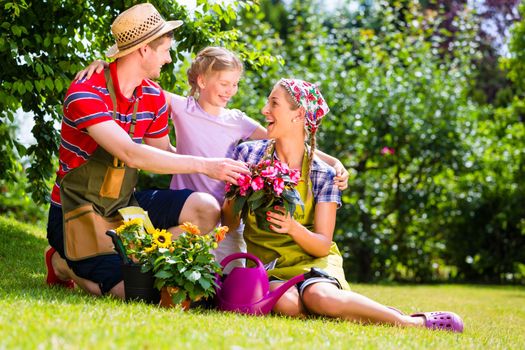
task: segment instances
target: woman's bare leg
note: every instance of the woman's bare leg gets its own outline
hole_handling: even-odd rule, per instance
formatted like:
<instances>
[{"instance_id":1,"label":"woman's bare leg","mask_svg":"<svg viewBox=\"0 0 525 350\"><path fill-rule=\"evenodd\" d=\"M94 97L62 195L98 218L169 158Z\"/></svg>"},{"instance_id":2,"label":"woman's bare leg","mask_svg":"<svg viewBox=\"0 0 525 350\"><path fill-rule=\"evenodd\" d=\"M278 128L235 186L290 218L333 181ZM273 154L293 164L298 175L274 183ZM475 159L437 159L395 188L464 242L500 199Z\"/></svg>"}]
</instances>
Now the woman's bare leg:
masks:
<instances>
[{"instance_id":1,"label":"woman's bare leg","mask_svg":"<svg viewBox=\"0 0 525 350\"><path fill-rule=\"evenodd\" d=\"M275 313L288 316L295 317L305 317L307 314L298 292L297 288L294 286L286 291L280 298L275 305L272 310ZM270 292L280 287L284 282L276 281L272 281L270 284Z\"/></svg>"},{"instance_id":2,"label":"woman's bare leg","mask_svg":"<svg viewBox=\"0 0 525 350\"><path fill-rule=\"evenodd\" d=\"M307 287L303 293L303 302L305 307L311 312L320 315L348 320L356 322L388 324L400 326L424 326L424 318L420 317L412 317L407 315L403 315L381 304L355 292L338 289L335 285L328 283L316 283Z\"/></svg>"}]
</instances>

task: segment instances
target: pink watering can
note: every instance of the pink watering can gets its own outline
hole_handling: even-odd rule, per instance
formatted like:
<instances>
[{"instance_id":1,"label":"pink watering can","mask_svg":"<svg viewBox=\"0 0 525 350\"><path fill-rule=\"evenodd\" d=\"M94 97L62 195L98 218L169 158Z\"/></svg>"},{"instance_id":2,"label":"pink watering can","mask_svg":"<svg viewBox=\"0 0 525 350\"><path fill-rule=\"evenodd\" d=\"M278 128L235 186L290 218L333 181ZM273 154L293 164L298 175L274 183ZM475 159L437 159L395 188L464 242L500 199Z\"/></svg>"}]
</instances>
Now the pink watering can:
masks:
<instances>
[{"instance_id":1,"label":"pink watering can","mask_svg":"<svg viewBox=\"0 0 525 350\"><path fill-rule=\"evenodd\" d=\"M269 288L268 276L263 264L256 256L248 253L234 253L224 258L221 263L222 268L235 259L246 258L256 263L256 267L252 268L246 267L234 267L231 272L222 279L218 275L216 282L218 286L216 289L216 300L218 308L223 311L232 311L240 313L255 315L264 315L269 313L278 300L289 288L305 279L305 274L295 276L270 293Z\"/></svg>"}]
</instances>

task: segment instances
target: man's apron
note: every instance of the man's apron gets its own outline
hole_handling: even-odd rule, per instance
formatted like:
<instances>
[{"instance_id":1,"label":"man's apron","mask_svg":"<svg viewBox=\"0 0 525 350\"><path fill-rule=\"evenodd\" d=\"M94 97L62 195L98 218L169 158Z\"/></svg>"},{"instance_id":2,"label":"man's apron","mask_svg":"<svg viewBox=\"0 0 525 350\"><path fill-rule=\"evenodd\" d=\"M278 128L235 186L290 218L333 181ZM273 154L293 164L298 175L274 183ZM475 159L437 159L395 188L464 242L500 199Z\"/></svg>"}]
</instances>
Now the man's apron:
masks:
<instances>
[{"instance_id":1,"label":"man's apron","mask_svg":"<svg viewBox=\"0 0 525 350\"><path fill-rule=\"evenodd\" d=\"M85 163L67 173L60 182L60 192L63 215L65 256L70 260L80 260L100 255L115 254L111 238L105 234L107 230L116 228L121 224L122 218L117 210L132 205L138 205L133 195L138 176L138 170L127 166L120 160L109 153L99 145L96 150ZM113 105L113 119L116 119L117 101L109 69L105 70L106 85L111 97ZM136 120L136 114L138 107L138 99L134 106L129 134L133 138Z\"/></svg>"}]
</instances>

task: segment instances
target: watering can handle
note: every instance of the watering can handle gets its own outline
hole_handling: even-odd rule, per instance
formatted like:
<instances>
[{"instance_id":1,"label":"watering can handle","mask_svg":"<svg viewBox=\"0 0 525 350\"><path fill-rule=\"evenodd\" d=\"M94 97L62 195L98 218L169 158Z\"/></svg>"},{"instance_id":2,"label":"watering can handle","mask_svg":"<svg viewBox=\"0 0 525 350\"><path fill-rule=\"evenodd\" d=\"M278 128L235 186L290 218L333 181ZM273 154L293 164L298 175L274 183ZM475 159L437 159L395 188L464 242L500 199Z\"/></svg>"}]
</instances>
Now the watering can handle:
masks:
<instances>
[{"instance_id":1,"label":"watering can handle","mask_svg":"<svg viewBox=\"0 0 525 350\"><path fill-rule=\"evenodd\" d=\"M246 258L251 260L256 263L258 268L260 268L264 269L264 266L260 260L255 256L249 253L244 253L240 252L238 253L234 253L226 257L221 261L221 265L223 268L229 263L234 260L242 258Z\"/></svg>"}]
</instances>

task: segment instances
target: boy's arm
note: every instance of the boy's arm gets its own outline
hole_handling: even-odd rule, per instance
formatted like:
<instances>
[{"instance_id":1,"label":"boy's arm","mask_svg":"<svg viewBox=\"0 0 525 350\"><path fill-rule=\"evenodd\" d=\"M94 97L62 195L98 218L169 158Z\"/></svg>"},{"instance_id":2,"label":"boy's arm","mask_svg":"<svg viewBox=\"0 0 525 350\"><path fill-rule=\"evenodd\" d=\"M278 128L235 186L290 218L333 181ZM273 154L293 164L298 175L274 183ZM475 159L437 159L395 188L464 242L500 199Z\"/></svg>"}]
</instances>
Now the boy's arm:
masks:
<instances>
[{"instance_id":1,"label":"boy's arm","mask_svg":"<svg viewBox=\"0 0 525 350\"><path fill-rule=\"evenodd\" d=\"M250 139L252 140L256 140L267 139L267 130L263 126L259 125L257 127L251 135L250 134Z\"/></svg>"},{"instance_id":2,"label":"boy's arm","mask_svg":"<svg viewBox=\"0 0 525 350\"><path fill-rule=\"evenodd\" d=\"M172 112L173 114L172 108L172 104L174 101L174 99L177 95L165 90L162 90L165 96L168 107L167 113L168 113L169 118L173 119ZM168 141L169 144L168 151L173 153L177 153L177 151L176 147L171 144L172 143ZM173 123L173 127L175 130L175 123Z\"/></svg>"},{"instance_id":3,"label":"boy's arm","mask_svg":"<svg viewBox=\"0 0 525 350\"><path fill-rule=\"evenodd\" d=\"M316 148L315 153L322 161L333 167L336 172L336 176L334 178L334 182L341 191L345 190L348 186L348 182L349 174L347 170L344 166L338 159L327 154L323 152ZM265 139L267 138L267 131L264 127L259 125L255 130L250 136L250 139L254 140Z\"/></svg>"}]
</instances>

